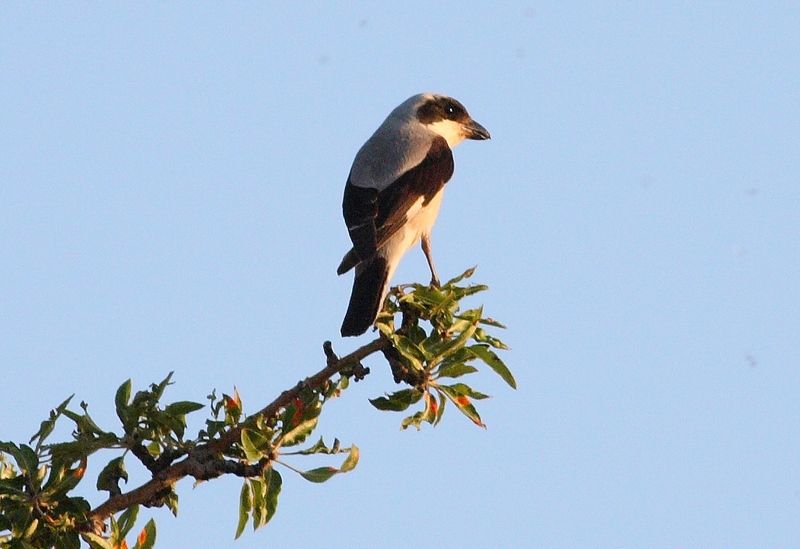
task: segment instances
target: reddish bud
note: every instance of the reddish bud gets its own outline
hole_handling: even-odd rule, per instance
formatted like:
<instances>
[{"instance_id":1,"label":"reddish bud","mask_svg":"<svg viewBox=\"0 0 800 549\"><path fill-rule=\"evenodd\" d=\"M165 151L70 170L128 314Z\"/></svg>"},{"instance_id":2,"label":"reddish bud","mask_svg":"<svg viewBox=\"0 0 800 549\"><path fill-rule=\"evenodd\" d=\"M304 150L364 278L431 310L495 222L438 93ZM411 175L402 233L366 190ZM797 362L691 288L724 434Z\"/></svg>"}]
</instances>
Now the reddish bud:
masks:
<instances>
[{"instance_id":1,"label":"reddish bud","mask_svg":"<svg viewBox=\"0 0 800 549\"><path fill-rule=\"evenodd\" d=\"M238 392L238 388L234 387L234 394L232 397L228 396L225 397L225 406L227 411L232 412L236 411L241 410L242 406L241 399Z\"/></svg>"},{"instance_id":2,"label":"reddish bud","mask_svg":"<svg viewBox=\"0 0 800 549\"><path fill-rule=\"evenodd\" d=\"M147 533L146 529L143 528L140 532L137 537L137 542L140 546L145 544L147 540Z\"/></svg>"}]
</instances>

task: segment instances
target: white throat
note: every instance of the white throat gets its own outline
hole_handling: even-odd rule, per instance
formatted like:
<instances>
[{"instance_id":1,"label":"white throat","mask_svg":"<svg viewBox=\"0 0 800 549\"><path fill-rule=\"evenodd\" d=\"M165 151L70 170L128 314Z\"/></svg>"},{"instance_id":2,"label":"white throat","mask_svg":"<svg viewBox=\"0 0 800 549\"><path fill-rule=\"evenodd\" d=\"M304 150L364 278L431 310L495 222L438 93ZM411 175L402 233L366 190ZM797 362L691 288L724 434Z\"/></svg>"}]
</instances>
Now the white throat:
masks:
<instances>
[{"instance_id":1,"label":"white throat","mask_svg":"<svg viewBox=\"0 0 800 549\"><path fill-rule=\"evenodd\" d=\"M464 140L464 134L462 125L457 122L450 120L441 120L428 125L428 128L442 137L447 141L448 145L451 149Z\"/></svg>"}]
</instances>

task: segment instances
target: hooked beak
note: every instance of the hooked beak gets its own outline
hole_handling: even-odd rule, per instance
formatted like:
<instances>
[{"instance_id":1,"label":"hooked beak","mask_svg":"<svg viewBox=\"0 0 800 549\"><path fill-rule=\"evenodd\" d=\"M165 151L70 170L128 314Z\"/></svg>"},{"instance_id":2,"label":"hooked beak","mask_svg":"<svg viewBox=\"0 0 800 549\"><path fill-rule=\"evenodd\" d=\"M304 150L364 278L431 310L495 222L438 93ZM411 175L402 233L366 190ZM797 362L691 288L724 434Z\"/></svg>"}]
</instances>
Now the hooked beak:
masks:
<instances>
[{"instance_id":1,"label":"hooked beak","mask_svg":"<svg viewBox=\"0 0 800 549\"><path fill-rule=\"evenodd\" d=\"M490 135L488 131L480 124L474 120L470 119L470 121L464 125L465 135L465 139L478 140L485 140L490 139Z\"/></svg>"}]
</instances>

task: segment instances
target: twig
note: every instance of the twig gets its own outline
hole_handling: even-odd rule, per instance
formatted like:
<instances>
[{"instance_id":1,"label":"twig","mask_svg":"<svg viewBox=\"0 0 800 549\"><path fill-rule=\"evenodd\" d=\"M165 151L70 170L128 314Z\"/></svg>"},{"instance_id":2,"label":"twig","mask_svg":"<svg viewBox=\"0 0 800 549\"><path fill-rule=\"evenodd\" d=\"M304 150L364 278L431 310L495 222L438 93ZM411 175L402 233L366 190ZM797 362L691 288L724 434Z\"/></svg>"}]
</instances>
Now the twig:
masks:
<instances>
[{"instance_id":1,"label":"twig","mask_svg":"<svg viewBox=\"0 0 800 549\"><path fill-rule=\"evenodd\" d=\"M260 417L272 417L299 395L300 391L305 387L316 388L322 385L326 380L350 366L358 365L362 359L387 347L388 341L382 338L378 338L341 358L335 358L330 342L325 342L324 348L328 364L322 370L300 382L294 387L284 391L274 400L259 411L224 432L219 438L197 446L182 460L165 467L161 464L142 460L146 467L154 473L153 479L126 493L114 495L90 512L86 529L99 534L103 532L105 520L114 514L136 504L145 505L160 501L168 490L178 481L188 475L200 480L206 480L228 473L245 477L258 475L269 464L269 460L263 460L251 465L239 463L221 458L220 455L240 440L242 426Z\"/></svg>"}]
</instances>

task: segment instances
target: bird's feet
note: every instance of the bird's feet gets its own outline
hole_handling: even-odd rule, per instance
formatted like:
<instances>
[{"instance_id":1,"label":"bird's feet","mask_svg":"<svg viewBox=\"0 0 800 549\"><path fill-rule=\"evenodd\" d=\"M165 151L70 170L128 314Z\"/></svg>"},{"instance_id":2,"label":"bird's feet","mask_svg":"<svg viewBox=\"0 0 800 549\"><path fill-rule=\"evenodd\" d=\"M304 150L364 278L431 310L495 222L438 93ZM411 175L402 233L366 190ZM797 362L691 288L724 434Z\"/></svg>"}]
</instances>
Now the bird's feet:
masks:
<instances>
[{"instance_id":1,"label":"bird's feet","mask_svg":"<svg viewBox=\"0 0 800 549\"><path fill-rule=\"evenodd\" d=\"M434 287L435 288L441 288L441 284L439 278L435 275L431 277L430 286Z\"/></svg>"}]
</instances>

